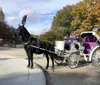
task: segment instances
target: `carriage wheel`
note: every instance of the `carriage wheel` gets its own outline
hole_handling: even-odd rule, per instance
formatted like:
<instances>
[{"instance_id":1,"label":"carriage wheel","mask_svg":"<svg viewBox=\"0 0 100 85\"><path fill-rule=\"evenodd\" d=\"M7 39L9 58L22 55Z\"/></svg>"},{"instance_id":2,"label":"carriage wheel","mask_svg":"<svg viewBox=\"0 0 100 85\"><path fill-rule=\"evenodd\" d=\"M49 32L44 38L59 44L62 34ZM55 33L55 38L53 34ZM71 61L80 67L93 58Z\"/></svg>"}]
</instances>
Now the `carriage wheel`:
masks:
<instances>
[{"instance_id":1,"label":"carriage wheel","mask_svg":"<svg viewBox=\"0 0 100 85\"><path fill-rule=\"evenodd\" d=\"M96 67L100 65L100 47L98 48L93 52L92 59L92 65Z\"/></svg>"},{"instance_id":2,"label":"carriage wheel","mask_svg":"<svg viewBox=\"0 0 100 85\"><path fill-rule=\"evenodd\" d=\"M72 69L76 68L78 66L79 60L79 55L75 53L74 53L70 55L68 59L68 66Z\"/></svg>"},{"instance_id":3,"label":"carriage wheel","mask_svg":"<svg viewBox=\"0 0 100 85\"><path fill-rule=\"evenodd\" d=\"M55 59L55 63L58 65L62 64L64 59L62 56L61 58L59 58Z\"/></svg>"}]
</instances>

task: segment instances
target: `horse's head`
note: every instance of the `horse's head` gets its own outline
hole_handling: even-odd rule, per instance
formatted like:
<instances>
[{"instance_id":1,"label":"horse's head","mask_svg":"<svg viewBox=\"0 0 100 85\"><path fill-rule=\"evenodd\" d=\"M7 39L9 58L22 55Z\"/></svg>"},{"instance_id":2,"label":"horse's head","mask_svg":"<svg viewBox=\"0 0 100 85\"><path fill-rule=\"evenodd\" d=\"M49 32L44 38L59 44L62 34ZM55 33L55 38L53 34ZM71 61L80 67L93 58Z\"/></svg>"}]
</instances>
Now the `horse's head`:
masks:
<instances>
[{"instance_id":1,"label":"horse's head","mask_svg":"<svg viewBox=\"0 0 100 85\"><path fill-rule=\"evenodd\" d=\"M26 42L29 40L30 36L30 34L24 26L25 25L19 25L19 27L17 29L17 35L22 37L22 39L25 43Z\"/></svg>"},{"instance_id":2,"label":"horse's head","mask_svg":"<svg viewBox=\"0 0 100 85\"><path fill-rule=\"evenodd\" d=\"M22 25L19 25L18 29L17 27L17 34L19 35L23 35L23 33L27 32L29 34L25 27L24 26L26 22L27 16L28 15L24 15L22 19Z\"/></svg>"},{"instance_id":3,"label":"horse's head","mask_svg":"<svg viewBox=\"0 0 100 85\"><path fill-rule=\"evenodd\" d=\"M22 35L24 33L25 29L26 28L22 25L23 26L19 25L20 26L16 29L17 31L18 36Z\"/></svg>"}]
</instances>

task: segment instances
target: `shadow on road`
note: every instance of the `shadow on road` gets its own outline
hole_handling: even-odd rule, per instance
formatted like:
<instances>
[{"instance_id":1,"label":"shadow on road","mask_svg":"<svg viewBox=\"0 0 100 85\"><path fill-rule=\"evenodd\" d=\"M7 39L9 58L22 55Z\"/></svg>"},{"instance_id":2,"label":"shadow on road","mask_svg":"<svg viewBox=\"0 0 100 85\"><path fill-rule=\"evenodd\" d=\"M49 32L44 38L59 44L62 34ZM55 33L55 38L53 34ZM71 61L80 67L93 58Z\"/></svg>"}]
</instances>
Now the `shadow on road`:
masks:
<instances>
[{"instance_id":1,"label":"shadow on road","mask_svg":"<svg viewBox=\"0 0 100 85\"><path fill-rule=\"evenodd\" d=\"M0 51L8 50L12 50L17 48L18 49L22 49L24 47L22 46L16 46L16 48L12 47L0 47Z\"/></svg>"},{"instance_id":2,"label":"shadow on road","mask_svg":"<svg viewBox=\"0 0 100 85\"><path fill-rule=\"evenodd\" d=\"M0 62L2 59L2 61L12 59L10 58L0 58Z\"/></svg>"},{"instance_id":3,"label":"shadow on road","mask_svg":"<svg viewBox=\"0 0 100 85\"><path fill-rule=\"evenodd\" d=\"M77 68L88 66L90 63L87 62L83 60L84 61L80 61L79 64Z\"/></svg>"},{"instance_id":4,"label":"shadow on road","mask_svg":"<svg viewBox=\"0 0 100 85\"><path fill-rule=\"evenodd\" d=\"M78 67L76 68L79 68L84 67L89 65L90 63L87 62L83 60L82 59L79 63ZM67 66L68 66L67 62L59 64L56 64L58 65L54 68L57 69L61 68Z\"/></svg>"}]
</instances>

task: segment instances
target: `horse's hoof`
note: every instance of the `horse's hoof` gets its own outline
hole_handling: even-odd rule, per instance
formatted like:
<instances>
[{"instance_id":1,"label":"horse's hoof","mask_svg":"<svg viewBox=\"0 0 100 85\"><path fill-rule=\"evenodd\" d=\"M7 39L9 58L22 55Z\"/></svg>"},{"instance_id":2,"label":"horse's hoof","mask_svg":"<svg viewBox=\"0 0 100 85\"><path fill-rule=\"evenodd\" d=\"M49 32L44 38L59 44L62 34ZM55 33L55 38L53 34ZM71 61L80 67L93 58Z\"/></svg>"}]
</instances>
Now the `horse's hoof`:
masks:
<instances>
[{"instance_id":1,"label":"horse's hoof","mask_svg":"<svg viewBox=\"0 0 100 85\"><path fill-rule=\"evenodd\" d=\"M31 68L32 69L34 69L32 65Z\"/></svg>"},{"instance_id":2,"label":"horse's hoof","mask_svg":"<svg viewBox=\"0 0 100 85\"><path fill-rule=\"evenodd\" d=\"M48 67L45 68L48 69Z\"/></svg>"},{"instance_id":3,"label":"horse's hoof","mask_svg":"<svg viewBox=\"0 0 100 85\"><path fill-rule=\"evenodd\" d=\"M27 68L30 68L29 64L28 66L27 64Z\"/></svg>"},{"instance_id":4,"label":"horse's hoof","mask_svg":"<svg viewBox=\"0 0 100 85\"><path fill-rule=\"evenodd\" d=\"M52 72L54 72L56 70L53 68L51 68Z\"/></svg>"}]
</instances>

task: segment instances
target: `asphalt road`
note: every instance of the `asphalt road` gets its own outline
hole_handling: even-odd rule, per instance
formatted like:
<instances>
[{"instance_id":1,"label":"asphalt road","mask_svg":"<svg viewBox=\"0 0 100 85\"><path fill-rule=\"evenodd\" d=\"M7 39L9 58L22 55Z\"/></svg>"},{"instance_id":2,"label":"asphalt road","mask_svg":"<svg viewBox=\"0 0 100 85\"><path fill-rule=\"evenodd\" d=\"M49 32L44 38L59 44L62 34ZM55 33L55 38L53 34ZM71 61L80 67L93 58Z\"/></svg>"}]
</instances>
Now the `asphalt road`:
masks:
<instances>
[{"instance_id":1,"label":"asphalt road","mask_svg":"<svg viewBox=\"0 0 100 85\"><path fill-rule=\"evenodd\" d=\"M74 69L71 69L67 67L57 67L54 72L50 71L46 71L45 74L46 72L47 81L47 85L100 85L100 67L96 68L91 66L92 65L87 65L89 66L84 67L86 66Z\"/></svg>"},{"instance_id":2,"label":"asphalt road","mask_svg":"<svg viewBox=\"0 0 100 85\"><path fill-rule=\"evenodd\" d=\"M94 67L90 64L87 64L81 63L79 67L75 69L71 69L65 64L64 64L60 66L57 66L55 63L55 69L53 72L50 67L48 70L44 70L47 80L47 85L100 85L100 67ZM6 55L10 55L13 56L11 55L22 58L26 58L27 57L23 48L8 48L10 49L6 49L4 50L0 49L0 54ZM46 60L44 56L43 58L42 55L34 55L34 62L35 62L44 68L45 68L46 64ZM51 62L50 65L51 67Z\"/></svg>"}]
</instances>

